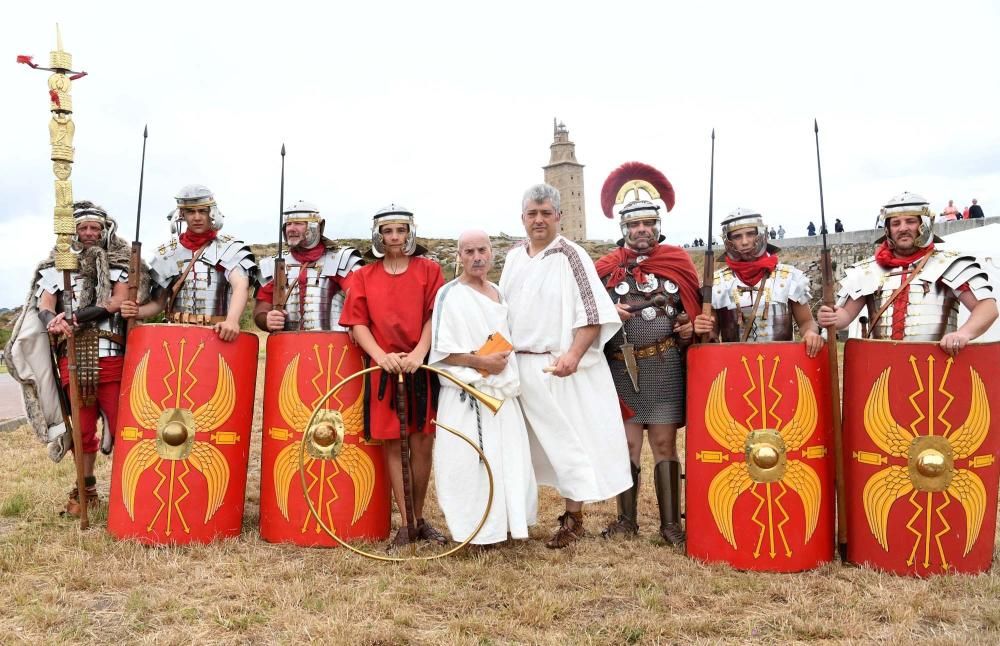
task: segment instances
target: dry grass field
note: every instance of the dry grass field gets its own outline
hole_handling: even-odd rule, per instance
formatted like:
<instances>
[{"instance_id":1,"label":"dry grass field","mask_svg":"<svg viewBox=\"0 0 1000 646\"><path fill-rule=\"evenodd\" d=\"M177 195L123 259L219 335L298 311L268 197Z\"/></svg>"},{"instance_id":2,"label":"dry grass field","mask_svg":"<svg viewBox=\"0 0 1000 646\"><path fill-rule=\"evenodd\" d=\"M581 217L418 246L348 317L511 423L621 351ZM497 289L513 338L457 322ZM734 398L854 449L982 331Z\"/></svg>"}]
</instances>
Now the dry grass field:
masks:
<instances>
[{"instance_id":1,"label":"dry grass field","mask_svg":"<svg viewBox=\"0 0 1000 646\"><path fill-rule=\"evenodd\" d=\"M464 553L434 562L386 564L365 560L342 549L312 550L264 543L257 533L259 434L252 454L244 530L241 538L209 546L149 548L112 540L104 530L105 503L87 533L57 515L73 477L71 460L53 465L26 427L0 436L0 627L2 643L198 643L497 644L587 644L865 642L967 644L1000 642L1000 566L983 576L943 576L922 581L832 564L810 573L783 575L739 572L690 560L655 540L656 516L651 484L644 481L640 538L609 543L598 537L598 529L615 513L611 501L588 507L590 537L570 549L555 553L542 547L560 510L560 502L551 490L543 490L540 519L530 541L475 555ZM99 489L107 501L110 461L99 460Z\"/></svg>"}]
</instances>

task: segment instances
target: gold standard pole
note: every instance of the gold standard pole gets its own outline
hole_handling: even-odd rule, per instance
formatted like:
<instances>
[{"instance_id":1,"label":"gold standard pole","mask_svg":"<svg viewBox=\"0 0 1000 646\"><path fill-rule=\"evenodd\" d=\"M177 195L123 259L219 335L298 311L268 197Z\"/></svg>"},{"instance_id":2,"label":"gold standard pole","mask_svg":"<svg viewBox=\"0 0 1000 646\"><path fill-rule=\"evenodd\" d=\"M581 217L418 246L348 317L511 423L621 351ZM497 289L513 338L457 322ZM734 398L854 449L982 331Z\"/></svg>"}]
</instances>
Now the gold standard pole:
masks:
<instances>
[{"instance_id":1,"label":"gold standard pole","mask_svg":"<svg viewBox=\"0 0 1000 646\"><path fill-rule=\"evenodd\" d=\"M52 72L48 80L51 119L49 129L55 188L54 231L56 235L55 254L55 268L64 272L63 297L63 311L68 322L72 322L72 273L78 269L78 259L71 249L72 239L75 232L72 184L70 178L74 156L73 138L76 130L72 118L71 82L87 74L72 72L72 55L63 50L61 34L57 23L56 28L57 43L55 50L50 52L48 69L31 62L31 57L19 56L17 60L34 68ZM80 504L80 529L87 529L89 525L80 422L80 396L77 372L75 338L70 335L67 339L67 358L74 462L77 474L77 487Z\"/></svg>"}]
</instances>

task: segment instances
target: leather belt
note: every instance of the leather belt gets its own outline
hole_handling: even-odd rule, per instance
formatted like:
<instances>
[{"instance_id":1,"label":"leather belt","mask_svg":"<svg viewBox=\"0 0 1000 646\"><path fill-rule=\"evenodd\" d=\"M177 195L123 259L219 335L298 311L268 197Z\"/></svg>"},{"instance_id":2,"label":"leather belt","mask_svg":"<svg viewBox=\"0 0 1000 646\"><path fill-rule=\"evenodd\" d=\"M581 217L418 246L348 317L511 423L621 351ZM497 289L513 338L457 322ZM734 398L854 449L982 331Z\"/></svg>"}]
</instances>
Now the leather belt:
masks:
<instances>
[{"instance_id":1,"label":"leather belt","mask_svg":"<svg viewBox=\"0 0 1000 646\"><path fill-rule=\"evenodd\" d=\"M636 359L644 359L660 355L666 352L670 347L678 347L674 336L670 336L652 344L638 347L634 349L634 355ZM623 361L625 356L620 352L614 352L609 355L612 360Z\"/></svg>"},{"instance_id":2,"label":"leather belt","mask_svg":"<svg viewBox=\"0 0 1000 646\"><path fill-rule=\"evenodd\" d=\"M171 322L175 323L201 325L212 325L226 321L226 316L214 315L197 314L186 312L171 312L167 319Z\"/></svg>"}]
</instances>

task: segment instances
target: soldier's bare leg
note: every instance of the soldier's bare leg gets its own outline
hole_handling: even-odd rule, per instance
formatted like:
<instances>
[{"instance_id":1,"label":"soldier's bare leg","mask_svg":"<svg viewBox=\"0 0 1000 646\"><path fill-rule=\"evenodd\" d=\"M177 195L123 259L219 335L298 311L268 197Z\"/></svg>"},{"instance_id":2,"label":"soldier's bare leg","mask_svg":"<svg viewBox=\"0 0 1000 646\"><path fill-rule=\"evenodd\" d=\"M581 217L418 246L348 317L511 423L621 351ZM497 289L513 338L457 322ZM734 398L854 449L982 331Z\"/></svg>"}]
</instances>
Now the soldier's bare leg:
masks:
<instances>
[{"instance_id":1,"label":"soldier's bare leg","mask_svg":"<svg viewBox=\"0 0 1000 646\"><path fill-rule=\"evenodd\" d=\"M666 460L677 460L676 439L677 424L652 424L648 426L648 436L654 459L654 464ZM638 463L638 457L634 457L633 461ZM631 453L631 438L629 442Z\"/></svg>"},{"instance_id":2,"label":"soldier's bare leg","mask_svg":"<svg viewBox=\"0 0 1000 646\"><path fill-rule=\"evenodd\" d=\"M402 468L400 452L400 439L392 439L390 440L383 440L383 450L386 466L390 481L393 498L400 513L401 519L401 527L407 526L407 520L405 510L405 500L402 476Z\"/></svg>"}]
</instances>

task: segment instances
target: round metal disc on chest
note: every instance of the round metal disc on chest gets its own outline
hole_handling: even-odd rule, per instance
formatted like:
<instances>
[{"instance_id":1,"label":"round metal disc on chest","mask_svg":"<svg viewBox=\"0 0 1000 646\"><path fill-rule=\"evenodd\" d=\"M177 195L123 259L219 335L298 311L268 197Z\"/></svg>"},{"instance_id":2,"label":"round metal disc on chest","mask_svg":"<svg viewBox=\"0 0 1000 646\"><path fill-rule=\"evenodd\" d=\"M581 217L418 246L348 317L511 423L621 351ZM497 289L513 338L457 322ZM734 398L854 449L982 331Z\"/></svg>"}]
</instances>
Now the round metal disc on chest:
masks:
<instances>
[{"instance_id":1,"label":"round metal disc on chest","mask_svg":"<svg viewBox=\"0 0 1000 646\"><path fill-rule=\"evenodd\" d=\"M643 319L647 321L651 321L656 318L657 313L655 307L647 307L641 310L641 315Z\"/></svg>"},{"instance_id":2,"label":"round metal disc on chest","mask_svg":"<svg viewBox=\"0 0 1000 646\"><path fill-rule=\"evenodd\" d=\"M619 295L623 295L627 294L630 290L628 283L624 281L615 286L614 291Z\"/></svg>"},{"instance_id":3,"label":"round metal disc on chest","mask_svg":"<svg viewBox=\"0 0 1000 646\"><path fill-rule=\"evenodd\" d=\"M668 293L673 294L678 292L679 288L677 284L670 280L664 280L664 290Z\"/></svg>"},{"instance_id":4,"label":"round metal disc on chest","mask_svg":"<svg viewBox=\"0 0 1000 646\"><path fill-rule=\"evenodd\" d=\"M659 281L655 275L651 274L646 274L645 276L646 282L637 284L638 290L644 293L649 293L656 289L659 285Z\"/></svg>"}]
</instances>

